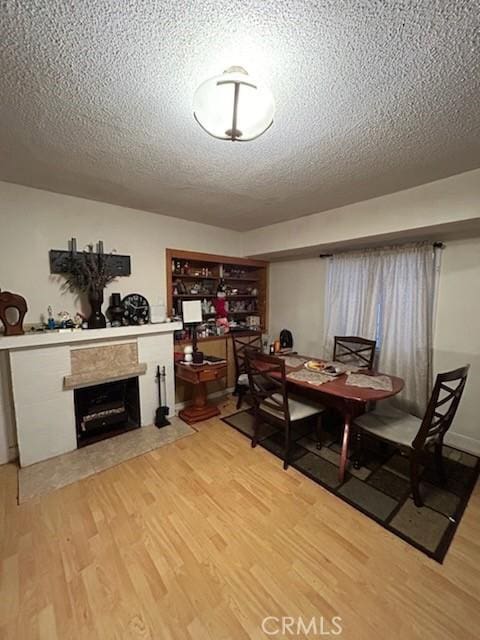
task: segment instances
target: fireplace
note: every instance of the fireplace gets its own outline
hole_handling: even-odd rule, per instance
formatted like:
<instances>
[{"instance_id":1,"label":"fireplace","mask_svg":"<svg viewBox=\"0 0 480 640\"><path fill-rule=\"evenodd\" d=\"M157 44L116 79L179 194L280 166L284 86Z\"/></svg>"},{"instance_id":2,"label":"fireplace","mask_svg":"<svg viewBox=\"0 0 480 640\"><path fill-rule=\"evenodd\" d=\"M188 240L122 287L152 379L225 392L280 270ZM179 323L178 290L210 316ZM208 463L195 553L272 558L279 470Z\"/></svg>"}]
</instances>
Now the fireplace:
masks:
<instances>
[{"instance_id":1,"label":"fireplace","mask_svg":"<svg viewBox=\"0 0 480 640\"><path fill-rule=\"evenodd\" d=\"M80 447L141 427L138 377L130 378L87 387L74 389L74 400L77 446Z\"/></svg>"},{"instance_id":2,"label":"fireplace","mask_svg":"<svg viewBox=\"0 0 480 640\"><path fill-rule=\"evenodd\" d=\"M28 332L23 336L0 337L0 355L8 354L9 371L2 368L0 376L7 384L0 386L0 424L6 417L9 432L17 431L20 466L24 467L75 450L78 446L74 396L76 390L85 390L94 386L138 377L141 426L153 424L158 406L158 387L155 373L158 365L166 367L166 404L171 407L175 405L173 333L182 329L182 322L172 322L163 324L131 325L123 327L67 332Z\"/></svg>"}]
</instances>

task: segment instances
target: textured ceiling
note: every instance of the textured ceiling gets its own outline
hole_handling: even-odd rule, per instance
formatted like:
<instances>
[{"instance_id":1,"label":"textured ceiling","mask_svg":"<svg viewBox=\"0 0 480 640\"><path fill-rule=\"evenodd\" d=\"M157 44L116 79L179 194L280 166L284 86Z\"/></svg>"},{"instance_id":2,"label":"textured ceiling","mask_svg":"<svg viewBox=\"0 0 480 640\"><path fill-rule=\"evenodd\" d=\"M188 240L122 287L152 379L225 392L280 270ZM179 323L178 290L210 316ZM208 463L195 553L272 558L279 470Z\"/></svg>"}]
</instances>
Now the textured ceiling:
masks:
<instances>
[{"instance_id":1,"label":"textured ceiling","mask_svg":"<svg viewBox=\"0 0 480 640\"><path fill-rule=\"evenodd\" d=\"M479 32L480 0L327 0L316 2L289 0L186 0L26 0L0 0L0 179L240 230L252 228L317 212L423 183L480 166L480 55ZM233 143L212 139L193 121L191 100L200 82L234 64L243 66L272 89L277 107L273 126L255 142Z\"/></svg>"}]
</instances>

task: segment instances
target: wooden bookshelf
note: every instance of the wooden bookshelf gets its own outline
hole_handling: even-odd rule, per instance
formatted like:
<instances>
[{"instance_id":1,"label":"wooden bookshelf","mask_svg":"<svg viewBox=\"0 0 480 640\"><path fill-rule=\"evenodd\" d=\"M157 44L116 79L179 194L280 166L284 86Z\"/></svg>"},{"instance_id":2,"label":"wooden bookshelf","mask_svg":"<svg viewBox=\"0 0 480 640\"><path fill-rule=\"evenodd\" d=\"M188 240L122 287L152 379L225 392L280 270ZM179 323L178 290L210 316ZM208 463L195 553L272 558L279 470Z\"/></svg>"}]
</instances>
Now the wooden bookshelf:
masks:
<instances>
[{"instance_id":1,"label":"wooden bookshelf","mask_svg":"<svg viewBox=\"0 0 480 640\"><path fill-rule=\"evenodd\" d=\"M169 314L181 315L181 300L198 300L210 302L215 298L218 285L222 279L227 289L228 318L237 322L244 320L249 316L257 316L261 319L259 329L264 331L267 326L268 274L268 262L173 249L166 249L167 295L167 309ZM215 316L214 311L207 310L203 313L205 321Z\"/></svg>"}]
</instances>

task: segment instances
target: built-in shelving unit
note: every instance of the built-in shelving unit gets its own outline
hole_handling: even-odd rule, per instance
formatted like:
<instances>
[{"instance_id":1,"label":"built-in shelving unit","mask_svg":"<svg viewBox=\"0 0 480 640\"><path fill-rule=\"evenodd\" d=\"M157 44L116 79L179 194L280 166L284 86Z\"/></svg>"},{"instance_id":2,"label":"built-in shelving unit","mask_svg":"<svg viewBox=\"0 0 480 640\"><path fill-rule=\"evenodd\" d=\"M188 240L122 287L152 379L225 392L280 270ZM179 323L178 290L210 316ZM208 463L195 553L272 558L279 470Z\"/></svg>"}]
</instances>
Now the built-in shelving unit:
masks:
<instances>
[{"instance_id":1,"label":"built-in shelving unit","mask_svg":"<svg viewBox=\"0 0 480 640\"><path fill-rule=\"evenodd\" d=\"M168 312L177 315L182 315L182 300L201 300L204 306L203 315L206 322L214 318L215 312L211 305L216 296L219 283L223 281L227 291L228 315L229 320L251 326L255 324L254 319L258 316L258 328L262 331L267 325L267 302L268 262L171 249L166 249L167 278L167 296Z\"/></svg>"}]
</instances>

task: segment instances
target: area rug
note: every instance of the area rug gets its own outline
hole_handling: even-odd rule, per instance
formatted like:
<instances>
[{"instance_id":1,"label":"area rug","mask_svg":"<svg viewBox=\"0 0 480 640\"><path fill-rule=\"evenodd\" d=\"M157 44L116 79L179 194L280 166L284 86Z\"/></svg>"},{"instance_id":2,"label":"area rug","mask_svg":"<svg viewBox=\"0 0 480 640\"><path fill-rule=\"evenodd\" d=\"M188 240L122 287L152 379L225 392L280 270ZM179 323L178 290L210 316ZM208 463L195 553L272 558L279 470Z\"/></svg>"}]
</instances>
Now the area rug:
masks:
<instances>
[{"instance_id":1,"label":"area rug","mask_svg":"<svg viewBox=\"0 0 480 640\"><path fill-rule=\"evenodd\" d=\"M47 494L55 490L100 472L133 458L195 433L197 432L177 417L171 417L171 424L160 429L152 425L139 428L56 457L18 470L18 500L19 504L39 496Z\"/></svg>"},{"instance_id":2,"label":"area rug","mask_svg":"<svg viewBox=\"0 0 480 640\"><path fill-rule=\"evenodd\" d=\"M341 447L340 430L332 425L327 425L322 449L317 449L311 424L299 424L292 432L291 466L390 531L438 562L442 563L463 514L480 472L480 460L476 457L444 445L444 453L447 482L444 487L440 486L435 472L433 454L427 459L421 475L421 490L425 505L421 509L415 506L410 491L408 458L404 456L395 448L368 437L364 438L364 465L356 471L351 464L343 484L339 484L338 473ZM278 457L283 458L283 433L264 423L261 430L260 445ZM226 417L222 421L250 438L253 431L253 412L249 409Z\"/></svg>"}]
</instances>

